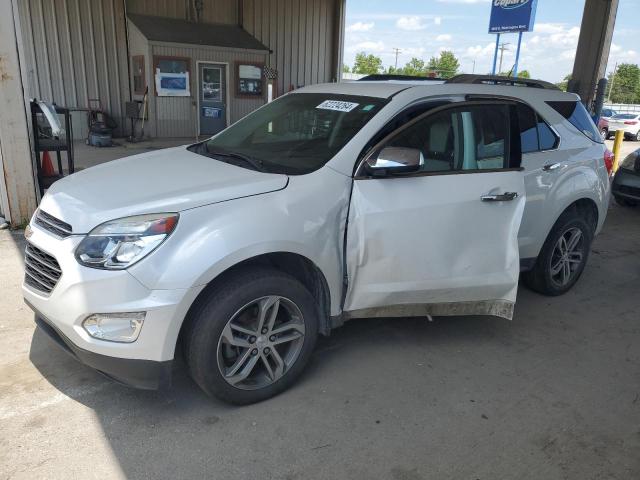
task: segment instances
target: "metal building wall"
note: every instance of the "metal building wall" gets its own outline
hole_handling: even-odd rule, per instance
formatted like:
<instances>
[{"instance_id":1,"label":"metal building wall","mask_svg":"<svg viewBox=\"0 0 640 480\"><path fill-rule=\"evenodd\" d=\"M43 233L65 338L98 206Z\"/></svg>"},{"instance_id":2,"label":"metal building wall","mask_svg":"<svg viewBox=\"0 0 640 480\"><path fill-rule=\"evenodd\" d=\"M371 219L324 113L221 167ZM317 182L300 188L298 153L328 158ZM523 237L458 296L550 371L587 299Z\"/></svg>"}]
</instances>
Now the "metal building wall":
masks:
<instances>
[{"instance_id":1,"label":"metal building wall","mask_svg":"<svg viewBox=\"0 0 640 480\"><path fill-rule=\"evenodd\" d=\"M311 84L335 81L337 69L335 64L339 46L339 31L341 19L341 4L343 0L244 0L242 6L243 18L242 27L273 51L269 58L269 66L278 70L278 93L282 94L291 88Z\"/></svg>"},{"instance_id":2,"label":"metal building wall","mask_svg":"<svg viewBox=\"0 0 640 480\"><path fill-rule=\"evenodd\" d=\"M153 15L188 20L194 20L195 13L192 0L126 0L127 4L127 12L146 15ZM202 13L199 21L205 23L215 23L238 24L238 0L204 0Z\"/></svg>"},{"instance_id":3,"label":"metal building wall","mask_svg":"<svg viewBox=\"0 0 640 480\"><path fill-rule=\"evenodd\" d=\"M27 70L26 95L73 108L87 108L89 98L99 98L104 109L113 117L120 127L125 127L124 103L129 99L128 65L126 55L126 39L124 5L123 0L21 0L18 4ZM86 113L74 114L74 137L81 138L86 134Z\"/></svg>"}]
</instances>

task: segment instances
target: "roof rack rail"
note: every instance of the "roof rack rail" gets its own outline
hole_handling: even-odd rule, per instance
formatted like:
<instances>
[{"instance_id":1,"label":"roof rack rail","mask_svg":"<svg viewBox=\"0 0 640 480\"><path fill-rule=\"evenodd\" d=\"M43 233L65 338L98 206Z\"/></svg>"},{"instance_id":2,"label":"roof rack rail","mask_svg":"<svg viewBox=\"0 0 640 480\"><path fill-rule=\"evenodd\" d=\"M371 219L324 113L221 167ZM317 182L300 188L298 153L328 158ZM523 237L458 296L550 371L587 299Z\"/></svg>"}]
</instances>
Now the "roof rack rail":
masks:
<instances>
[{"instance_id":1,"label":"roof rack rail","mask_svg":"<svg viewBox=\"0 0 640 480\"><path fill-rule=\"evenodd\" d=\"M361 78L357 81L388 81L392 80L401 81L444 81L444 78L432 77L425 77L405 75L395 74L372 74Z\"/></svg>"},{"instance_id":2,"label":"roof rack rail","mask_svg":"<svg viewBox=\"0 0 640 480\"><path fill-rule=\"evenodd\" d=\"M444 83L451 84L477 84L498 85L519 86L552 90L560 90L557 86L549 82L538 80L510 77L491 75L460 74L449 79Z\"/></svg>"}]
</instances>

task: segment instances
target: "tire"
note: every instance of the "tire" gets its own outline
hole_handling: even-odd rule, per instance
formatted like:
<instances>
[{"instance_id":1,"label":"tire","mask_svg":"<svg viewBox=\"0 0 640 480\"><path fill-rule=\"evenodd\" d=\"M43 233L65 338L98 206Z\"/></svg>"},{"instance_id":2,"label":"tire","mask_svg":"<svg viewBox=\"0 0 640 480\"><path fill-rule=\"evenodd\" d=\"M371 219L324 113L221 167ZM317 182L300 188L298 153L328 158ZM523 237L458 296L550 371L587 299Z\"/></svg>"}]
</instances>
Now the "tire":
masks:
<instances>
[{"instance_id":1,"label":"tire","mask_svg":"<svg viewBox=\"0 0 640 480\"><path fill-rule=\"evenodd\" d=\"M634 138L635 141L640 141L640 129L636 134Z\"/></svg>"},{"instance_id":2,"label":"tire","mask_svg":"<svg viewBox=\"0 0 640 480\"><path fill-rule=\"evenodd\" d=\"M618 196L614 196L615 200L617 204L623 207L634 207L638 206L638 202L620 197Z\"/></svg>"},{"instance_id":3,"label":"tire","mask_svg":"<svg viewBox=\"0 0 640 480\"><path fill-rule=\"evenodd\" d=\"M563 213L553 227L544 244L533 269L523 275L523 280L528 287L541 294L548 296L557 296L562 295L569 291L579 279L582 274L587 263L594 232L593 226L575 210L571 209ZM566 282L563 281L566 274L564 269L554 275L554 268L561 262L558 245L562 237L569 241L574 237L570 236L578 231L580 232L581 238L576 248L581 254L579 263L575 262L578 257L574 254L567 255L571 260L562 264L569 263L570 272Z\"/></svg>"},{"instance_id":4,"label":"tire","mask_svg":"<svg viewBox=\"0 0 640 480\"><path fill-rule=\"evenodd\" d=\"M296 279L279 271L266 268L252 268L236 271L205 295L189 315L188 330L184 336L185 357L191 376L204 392L226 402L238 405L245 405L261 401L277 395L292 385L301 374L312 354L318 336L319 316L317 304L310 292ZM249 334L257 325L262 310L266 326L270 318L274 318L273 332ZM238 381L251 365L250 375ZM287 336L296 338L288 342L278 343ZM287 330L287 324L295 327ZM277 333L278 327L285 332Z\"/></svg>"},{"instance_id":5,"label":"tire","mask_svg":"<svg viewBox=\"0 0 640 480\"><path fill-rule=\"evenodd\" d=\"M601 129L600 133L603 140L608 140L609 138L609 136L608 129L604 128L602 129Z\"/></svg>"}]
</instances>

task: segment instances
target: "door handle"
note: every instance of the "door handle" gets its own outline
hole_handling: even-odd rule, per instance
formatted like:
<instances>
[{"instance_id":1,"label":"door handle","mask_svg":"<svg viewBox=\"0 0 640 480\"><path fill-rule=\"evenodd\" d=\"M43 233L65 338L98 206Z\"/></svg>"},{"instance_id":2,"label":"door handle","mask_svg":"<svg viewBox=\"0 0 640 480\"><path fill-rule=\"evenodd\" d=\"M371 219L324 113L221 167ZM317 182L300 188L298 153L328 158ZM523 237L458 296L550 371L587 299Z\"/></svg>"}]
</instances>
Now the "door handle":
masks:
<instances>
[{"instance_id":1,"label":"door handle","mask_svg":"<svg viewBox=\"0 0 640 480\"><path fill-rule=\"evenodd\" d=\"M560 163L555 163L551 164L548 164L543 167L544 172L548 172L556 170L562 166L562 164Z\"/></svg>"},{"instance_id":2,"label":"door handle","mask_svg":"<svg viewBox=\"0 0 640 480\"><path fill-rule=\"evenodd\" d=\"M518 192L508 192L501 194L483 195L480 199L484 202L497 202L512 201L518 197Z\"/></svg>"}]
</instances>

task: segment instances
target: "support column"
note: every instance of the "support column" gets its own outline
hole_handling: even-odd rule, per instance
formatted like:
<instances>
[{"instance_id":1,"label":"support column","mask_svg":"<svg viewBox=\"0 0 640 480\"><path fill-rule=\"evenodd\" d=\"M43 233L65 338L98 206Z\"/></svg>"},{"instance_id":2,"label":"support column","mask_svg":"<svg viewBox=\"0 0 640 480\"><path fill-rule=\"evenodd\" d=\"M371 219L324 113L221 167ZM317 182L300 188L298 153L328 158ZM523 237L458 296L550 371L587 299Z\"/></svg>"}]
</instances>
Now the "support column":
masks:
<instances>
[{"instance_id":1,"label":"support column","mask_svg":"<svg viewBox=\"0 0 640 480\"><path fill-rule=\"evenodd\" d=\"M584 104L588 106L594 100L597 81L605 76L619 0L585 0L585 5L581 28L572 77L568 87L569 91L579 94Z\"/></svg>"},{"instance_id":2,"label":"support column","mask_svg":"<svg viewBox=\"0 0 640 480\"><path fill-rule=\"evenodd\" d=\"M16 33L17 7L15 1L0 1L0 165L3 170L0 174L0 182L5 182L0 192L5 199L7 212L3 212L14 226L29 220L37 205L36 189L33 172L27 112L25 106L23 86L18 51L18 42L22 39Z\"/></svg>"}]
</instances>

